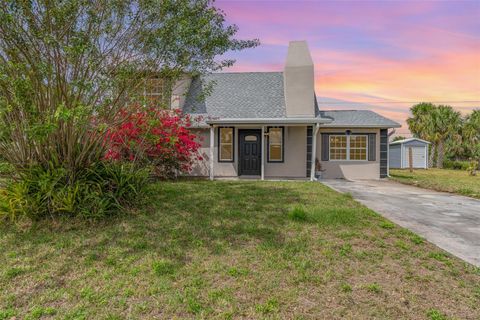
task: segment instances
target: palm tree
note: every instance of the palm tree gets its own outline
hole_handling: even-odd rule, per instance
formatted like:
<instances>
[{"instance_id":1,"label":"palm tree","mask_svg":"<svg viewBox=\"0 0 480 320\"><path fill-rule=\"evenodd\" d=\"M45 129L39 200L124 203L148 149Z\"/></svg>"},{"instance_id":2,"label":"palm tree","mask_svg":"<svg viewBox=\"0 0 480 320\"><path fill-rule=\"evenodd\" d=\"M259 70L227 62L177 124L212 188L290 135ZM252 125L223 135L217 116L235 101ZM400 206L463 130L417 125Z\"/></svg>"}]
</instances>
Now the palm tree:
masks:
<instances>
[{"instance_id":1,"label":"palm tree","mask_svg":"<svg viewBox=\"0 0 480 320\"><path fill-rule=\"evenodd\" d=\"M480 168L480 109L476 109L470 114L466 117L463 128L462 133L464 141L466 148L473 159L477 159L478 163L478 167Z\"/></svg>"},{"instance_id":2,"label":"palm tree","mask_svg":"<svg viewBox=\"0 0 480 320\"><path fill-rule=\"evenodd\" d=\"M429 166L433 166L434 157L436 152L436 145L433 140L434 134L434 127L433 114L436 108L435 104L422 102L413 106L410 110L413 116L407 119L407 123L411 132L415 137L432 142L429 152Z\"/></svg>"},{"instance_id":3,"label":"palm tree","mask_svg":"<svg viewBox=\"0 0 480 320\"><path fill-rule=\"evenodd\" d=\"M443 168L443 164L445 153L445 143L448 138L455 138L454 135L458 134L460 128L462 123L462 120L460 112L454 110L451 106L444 105L440 105L434 109L432 120L433 120L433 139L431 139L435 142L437 149L437 153L436 164L437 168Z\"/></svg>"}]
</instances>

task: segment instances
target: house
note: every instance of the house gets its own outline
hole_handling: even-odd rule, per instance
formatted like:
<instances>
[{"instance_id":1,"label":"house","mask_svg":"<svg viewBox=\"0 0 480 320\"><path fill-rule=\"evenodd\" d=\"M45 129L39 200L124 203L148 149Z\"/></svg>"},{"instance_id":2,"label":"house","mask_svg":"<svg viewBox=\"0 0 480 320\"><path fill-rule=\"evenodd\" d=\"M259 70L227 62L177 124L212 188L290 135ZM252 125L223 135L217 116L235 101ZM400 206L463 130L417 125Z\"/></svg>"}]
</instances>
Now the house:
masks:
<instances>
[{"instance_id":1,"label":"house","mask_svg":"<svg viewBox=\"0 0 480 320\"><path fill-rule=\"evenodd\" d=\"M203 120L196 123L194 130L203 140L201 150L205 159L195 164L192 175L214 178L220 177L291 178L315 178L315 171L321 170L323 178L374 179L388 177L388 130L401 125L372 111L360 110L324 110L318 107L314 90L314 66L306 41L294 41L289 44L287 57L283 72L214 73L200 78L185 78L182 83L176 86L172 95L174 106L195 117L202 116ZM210 87L209 94L203 97L203 92Z\"/></svg>"},{"instance_id":2,"label":"house","mask_svg":"<svg viewBox=\"0 0 480 320\"><path fill-rule=\"evenodd\" d=\"M410 160L411 158L413 168L417 168L428 169L428 151L430 142L421 139L415 138L410 138L408 139L400 140L389 143L389 168L410 168Z\"/></svg>"}]
</instances>

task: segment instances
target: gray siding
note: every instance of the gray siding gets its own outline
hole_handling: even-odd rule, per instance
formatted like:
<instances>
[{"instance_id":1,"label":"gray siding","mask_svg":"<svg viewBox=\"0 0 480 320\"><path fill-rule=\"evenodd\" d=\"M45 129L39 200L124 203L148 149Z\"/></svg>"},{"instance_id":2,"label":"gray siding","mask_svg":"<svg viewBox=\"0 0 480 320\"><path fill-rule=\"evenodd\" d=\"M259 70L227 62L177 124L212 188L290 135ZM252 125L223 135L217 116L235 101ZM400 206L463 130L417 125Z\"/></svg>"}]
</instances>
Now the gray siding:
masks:
<instances>
[{"instance_id":1,"label":"gray siding","mask_svg":"<svg viewBox=\"0 0 480 320\"><path fill-rule=\"evenodd\" d=\"M386 178L388 175L388 130L386 129L381 129L380 132L380 178Z\"/></svg>"},{"instance_id":2,"label":"gray siding","mask_svg":"<svg viewBox=\"0 0 480 320\"><path fill-rule=\"evenodd\" d=\"M312 161L315 161L315 159L312 159L312 144L313 128L312 126L308 126L307 129L307 154L306 173L306 177L310 177L311 171L311 165Z\"/></svg>"},{"instance_id":3,"label":"gray siding","mask_svg":"<svg viewBox=\"0 0 480 320\"><path fill-rule=\"evenodd\" d=\"M376 161L376 147L375 149L376 143L376 134L374 133L370 133L372 134L368 134L368 161Z\"/></svg>"},{"instance_id":4,"label":"gray siding","mask_svg":"<svg viewBox=\"0 0 480 320\"><path fill-rule=\"evenodd\" d=\"M392 168L401 168L401 145L391 145L389 148L389 167Z\"/></svg>"}]
</instances>

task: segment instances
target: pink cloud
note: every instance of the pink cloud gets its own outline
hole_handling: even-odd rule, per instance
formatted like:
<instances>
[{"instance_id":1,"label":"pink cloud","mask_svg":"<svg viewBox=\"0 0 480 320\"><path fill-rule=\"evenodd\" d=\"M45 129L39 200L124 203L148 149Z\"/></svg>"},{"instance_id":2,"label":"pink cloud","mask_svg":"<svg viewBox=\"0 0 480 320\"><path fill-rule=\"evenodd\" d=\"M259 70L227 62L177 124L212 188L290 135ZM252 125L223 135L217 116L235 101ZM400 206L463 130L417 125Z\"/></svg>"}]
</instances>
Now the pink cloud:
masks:
<instances>
[{"instance_id":1,"label":"pink cloud","mask_svg":"<svg viewBox=\"0 0 480 320\"><path fill-rule=\"evenodd\" d=\"M215 3L226 12L228 21L239 26L239 38L260 38L262 47L239 54L232 71L279 71L283 69L284 56L273 52L285 53L289 41L305 39L309 42L316 69L316 92L318 96L335 98L354 102L344 104L320 105L331 109L352 108L356 105L367 104L371 109L400 122L404 123L413 101L440 101L448 102L462 112L467 112L480 105L480 26L480 3L459 1L455 2L415 1L320 1L220 1ZM478 101L470 103L460 101Z\"/></svg>"}]
</instances>

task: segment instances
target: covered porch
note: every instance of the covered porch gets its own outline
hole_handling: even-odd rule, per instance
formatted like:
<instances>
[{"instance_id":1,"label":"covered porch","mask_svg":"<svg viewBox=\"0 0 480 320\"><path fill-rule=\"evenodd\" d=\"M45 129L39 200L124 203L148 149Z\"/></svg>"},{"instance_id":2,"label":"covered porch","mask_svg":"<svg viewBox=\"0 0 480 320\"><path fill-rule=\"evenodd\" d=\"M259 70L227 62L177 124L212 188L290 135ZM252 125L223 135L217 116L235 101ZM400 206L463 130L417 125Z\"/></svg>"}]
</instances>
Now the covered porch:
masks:
<instances>
[{"instance_id":1,"label":"covered porch","mask_svg":"<svg viewBox=\"0 0 480 320\"><path fill-rule=\"evenodd\" d=\"M315 157L317 145L317 135L320 125L327 119L311 118L286 118L284 119L228 119L208 120L209 129L208 166L209 179L213 180L218 178L255 179L266 180L264 179L315 180Z\"/></svg>"}]
</instances>

